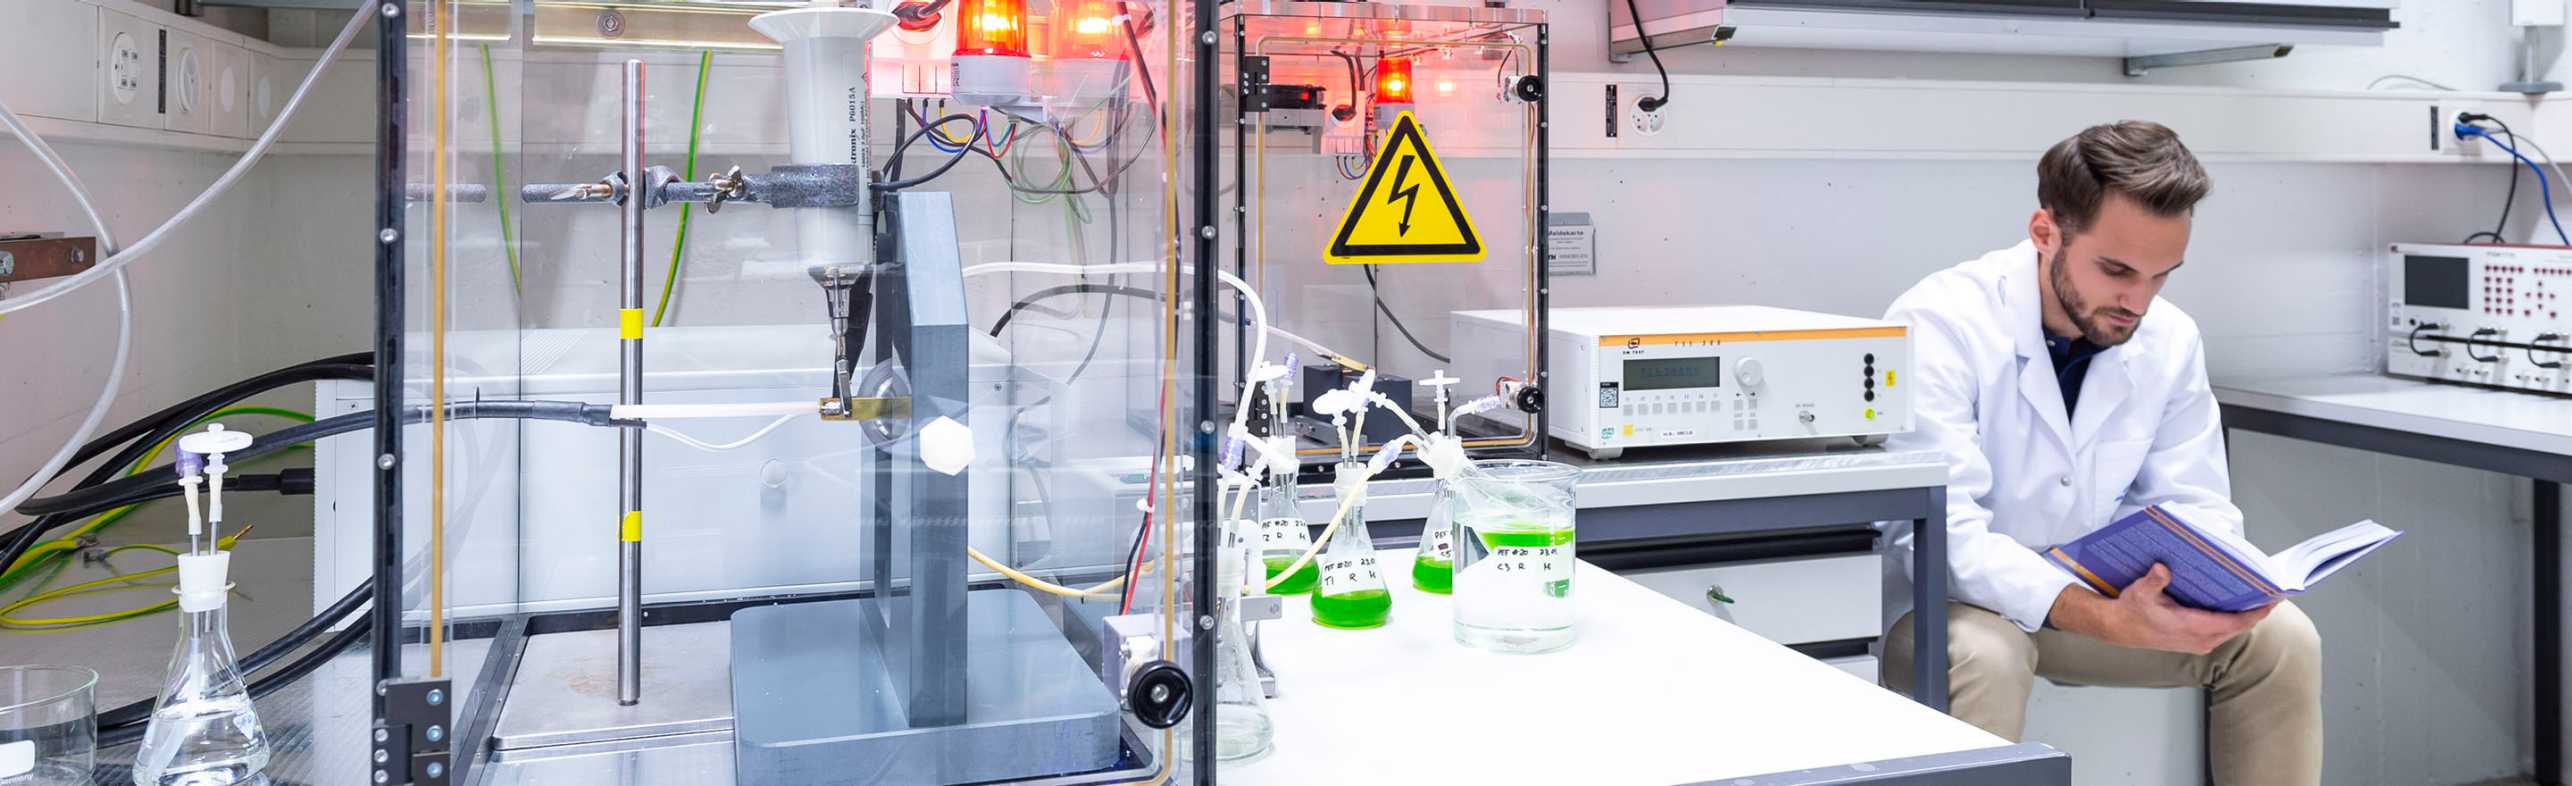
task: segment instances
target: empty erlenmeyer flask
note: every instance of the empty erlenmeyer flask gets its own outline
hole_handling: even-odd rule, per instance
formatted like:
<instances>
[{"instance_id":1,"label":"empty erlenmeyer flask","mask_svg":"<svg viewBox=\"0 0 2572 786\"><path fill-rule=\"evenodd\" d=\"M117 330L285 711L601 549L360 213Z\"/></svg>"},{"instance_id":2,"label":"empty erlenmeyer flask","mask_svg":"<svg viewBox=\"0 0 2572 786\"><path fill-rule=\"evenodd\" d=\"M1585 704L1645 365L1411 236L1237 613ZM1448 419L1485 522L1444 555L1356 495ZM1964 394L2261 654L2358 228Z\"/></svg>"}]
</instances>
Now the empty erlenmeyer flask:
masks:
<instances>
[{"instance_id":1,"label":"empty erlenmeyer flask","mask_svg":"<svg viewBox=\"0 0 2572 786\"><path fill-rule=\"evenodd\" d=\"M238 668L229 634L226 608L228 551L179 556L182 634L168 668L167 682L157 701L131 771L137 786L212 786L259 783L269 759L269 744Z\"/></svg>"},{"instance_id":2,"label":"empty erlenmeyer flask","mask_svg":"<svg viewBox=\"0 0 2572 786\"><path fill-rule=\"evenodd\" d=\"M1383 626L1389 617L1391 599L1378 566L1377 554L1368 535L1362 501L1348 505L1344 517L1321 554L1317 587L1311 603L1314 622L1331 628L1363 629ZM1336 487L1344 500L1349 494L1360 494L1368 465L1350 460L1337 466Z\"/></svg>"},{"instance_id":3,"label":"empty erlenmeyer flask","mask_svg":"<svg viewBox=\"0 0 2572 786\"><path fill-rule=\"evenodd\" d=\"M1268 580L1276 583L1267 588L1268 594L1287 595L1310 593L1317 584L1318 560L1309 560L1280 582L1279 577L1312 546L1311 532L1297 505L1297 485L1293 473L1279 473L1270 477L1257 491L1256 510L1260 557Z\"/></svg>"}]
</instances>

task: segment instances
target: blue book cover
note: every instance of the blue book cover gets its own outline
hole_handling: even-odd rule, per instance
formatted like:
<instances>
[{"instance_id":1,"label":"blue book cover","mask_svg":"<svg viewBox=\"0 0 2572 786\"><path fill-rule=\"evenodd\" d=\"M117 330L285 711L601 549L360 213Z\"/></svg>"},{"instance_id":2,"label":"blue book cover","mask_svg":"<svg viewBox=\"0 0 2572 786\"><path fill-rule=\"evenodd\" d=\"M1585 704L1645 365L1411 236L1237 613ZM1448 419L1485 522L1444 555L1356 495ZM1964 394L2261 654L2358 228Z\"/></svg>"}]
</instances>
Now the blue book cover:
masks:
<instances>
[{"instance_id":1,"label":"blue book cover","mask_svg":"<svg viewBox=\"0 0 2572 786\"><path fill-rule=\"evenodd\" d=\"M2147 507L2080 538L2044 552L2047 559L2102 594L2113 598L2157 563L2168 566L2172 580L2166 592L2183 605L2216 611L2239 612L2266 606L2300 593L2403 534L2369 520L2326 533L2273 555L2263 553L2228 531L2199 528L2159 505Z\"/></svg>"}]
</instances>

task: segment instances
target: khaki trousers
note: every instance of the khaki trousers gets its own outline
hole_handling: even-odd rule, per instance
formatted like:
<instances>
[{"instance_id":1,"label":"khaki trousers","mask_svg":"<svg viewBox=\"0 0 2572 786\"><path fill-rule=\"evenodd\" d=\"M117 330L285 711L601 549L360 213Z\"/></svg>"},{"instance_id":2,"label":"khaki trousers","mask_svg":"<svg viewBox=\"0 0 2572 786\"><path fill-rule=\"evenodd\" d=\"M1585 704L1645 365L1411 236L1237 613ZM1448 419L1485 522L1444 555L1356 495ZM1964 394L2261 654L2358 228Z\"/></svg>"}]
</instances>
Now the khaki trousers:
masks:
<instances>
[{"instance_id":1,"label":"khaki trousers","mask_svg":"<svg viewBox=\"0 0 2572 786\"><path fill-rule=\"evenodd\" d=\"M1948 606L1951 707L1953 716L2014 742L2021 738L2035 676L2066 685L2167 688L2190 687L2208 689L2208 757L2215 786L2311 786L2320 784L2323 746L2320 695L2320 640L2311 620L2291 603L2284 603L2256 626L2203 656L2121 647L2078 634L2048 628L2030 635L2002 615L1976 606L1953 602ZM1905 614L1883 638L1883 674L1888 688L1909 692L1912 687L1913 616Z\"/></svg>"}]
</instances>

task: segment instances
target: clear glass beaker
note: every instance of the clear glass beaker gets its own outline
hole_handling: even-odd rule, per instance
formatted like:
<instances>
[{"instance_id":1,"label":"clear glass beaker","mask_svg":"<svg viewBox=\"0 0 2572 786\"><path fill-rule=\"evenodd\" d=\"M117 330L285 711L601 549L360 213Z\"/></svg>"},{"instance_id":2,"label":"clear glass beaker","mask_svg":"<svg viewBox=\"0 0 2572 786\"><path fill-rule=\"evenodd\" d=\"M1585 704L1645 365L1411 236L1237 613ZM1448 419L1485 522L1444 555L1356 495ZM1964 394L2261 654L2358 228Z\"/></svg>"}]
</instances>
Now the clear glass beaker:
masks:
<instances>
[{"instance_id":1,"label":"clear glass beaker","mask_svg":"<svg viewBox=\"0 0 2572 786\"><path fill-rule=\"evenodd\" d=\"M70 666L0 666L0 784L11 786L84 786L91 783L95 749L95 688L99 676L92 669Z\"/></svg>"},{"instance_id":2,"label":"clear glass beaker","mask_svg":"<svg viewBox=\"0 0 2572 786\"><path fill-rule=\"evenodd\" d=\"M1572 582L1576 557L1574 492L1578 469L1565 464L1527 460L1486 460L1474 462L1472 470L1447 484L1455 550L1454 577L1454 631L1458 642L1498 652L1537 653L1568 647L1575 639Z\"/></svg>"}]
</instances>

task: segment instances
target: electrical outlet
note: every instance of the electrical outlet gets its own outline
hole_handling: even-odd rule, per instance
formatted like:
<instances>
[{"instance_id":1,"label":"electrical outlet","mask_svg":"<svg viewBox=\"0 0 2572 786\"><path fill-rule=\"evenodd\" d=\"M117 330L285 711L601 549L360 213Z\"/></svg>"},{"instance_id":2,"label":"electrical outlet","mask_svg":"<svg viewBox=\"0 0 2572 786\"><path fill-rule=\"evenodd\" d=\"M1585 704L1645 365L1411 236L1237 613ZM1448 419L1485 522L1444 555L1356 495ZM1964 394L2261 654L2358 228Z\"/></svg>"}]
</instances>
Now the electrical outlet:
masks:
<instances>
[{"instance_id":1,"label":"electrical outlet","mask_svg":"<svg viewBox=\"0 0 2572 786\"><path fill-rule=\"evenodd\" d=\"M158 129L167 127L160 108L161 88L161 29L134 17L100 7L98 56L104 61L100 70L100 122L111 124Z\"/></svg>"},{"instance_id":2,"label":"electrical outlet","mask_svg":"<svg viewBox=\"0 0 2572 786\"><path fill-rule=\"evenodd\" d=\"M246 48L229 44L217 43L211 47L214 55L211 64L212 77L209 81L210 103L212 114L211 133L222 136L244 139L254 138L256 133L251 119L252 87L259 77L253 57Z\"/></svg>"},{"instance_id":3,"label":"electrical outlet","mask_svg":"<svg viewBox=\"0 0 2572 786\"><path fill-rule=\"evenodd\" d=\"M1632 108L1632 129L1643 136L1653 136L1658 134L1664 129L1666 122L1666 107L1650 110L1643 109L1639 103L1647 96L1640 90L1636 90L1636 103Z\"/></svg>"},{"instance_id":4,"label":"electrical outlet","mask_svg":"<svg viewBox=\"0 0 2572 786\"><path fill-rule=\"evenodd\" d=\"M210 52L204 39L178 30L168 30L167 58L164 75L166 96L165 107L166 129L209 134L212 129L213 102L210 93Z\"/></svg>"}]
</instances>

